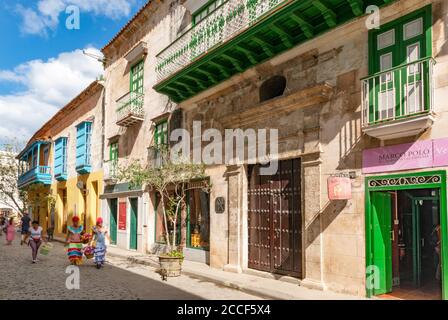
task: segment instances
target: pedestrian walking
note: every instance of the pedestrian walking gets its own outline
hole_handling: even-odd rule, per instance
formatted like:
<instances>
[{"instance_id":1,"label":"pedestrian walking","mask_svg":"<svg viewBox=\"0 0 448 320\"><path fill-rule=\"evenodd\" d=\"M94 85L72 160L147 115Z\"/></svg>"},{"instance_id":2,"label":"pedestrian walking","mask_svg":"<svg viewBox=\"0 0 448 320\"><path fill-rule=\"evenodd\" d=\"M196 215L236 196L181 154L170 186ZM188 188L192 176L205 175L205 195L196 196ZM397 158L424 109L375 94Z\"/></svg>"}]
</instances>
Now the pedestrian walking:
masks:
<instances>
[{"instance_id":1,"label":"pedestrian walking","mask_svg":"<svg viewBox=\"0 0 448 320\"><path fill-rule=\"evenodd\" d=\"M41 246L43 237L42 234L43 230L38 221L32 221L32 226L29 230L28 234L29 240L29 246L31 247L32 253L32 263L36 263L38 261L37 258L38 251L40 246Z\"/></svg>"},{"instance_id":2,"label":"pedestrian walking","mask_svg":"<svg viewBox=\"0 0 448 320\"><path fill-rule=\"evenodd\" d=\"M28 236L28 234L31 222L31 218L30 218L28 213L25 213L21 219L21 244L22 246L25 242L25 240Z\"/></svg>"},{"instance_id":3,"label":"pedestrian walking","mask_svg":"<svg viewBox=\"0 0 448 320\"><path fill-rule=\"evenodd\" d=\"M15 232L16 232L14 223L14 219L15 218L11 217L6 227L6 245L11 245L15 237Z\"/></svg>"},{"instance_id":4,"label":"pedestrian walking","mask_svg":"<svg viewBox=\"0 0 448 320\"><path fill-rule=\"evenodd\" d=\"M69 260L72 265L78 265L82 264L82 255L83 257L82 248L82 243L81 238L84 233L84 227L78 223L80 220L78 216L73 216L72 221L72 226L68 226L68 232L66 237L67 255Z\"/></svg>"},{"instance_id":5,"label":"pedestrian walking","mask_svg":"<svg viewBox=\"0 0 448 320\"><path fill-rule=\"evenodd\" d=\"M3 216L1 217L0 218L0 236L4 235L3 234L3 232L6 232L6 227L7 225L6 220Z\"/></svg>"},{"instance_id":6,"label":"pedestrian walking","mask_svg":"<svg viewBox=\"0 0 448 320\"><path fill-rule=\"evenodd\" d=\"M104 265L105 261L106 253L107 251L106 238L108 238L107 230L103 227L103 220L101 217L97 219L96 224L92 229L93 235L94 235L93 240L95 249L94 250L94 262L98 270Z\"/></svg>"}]
</instances>

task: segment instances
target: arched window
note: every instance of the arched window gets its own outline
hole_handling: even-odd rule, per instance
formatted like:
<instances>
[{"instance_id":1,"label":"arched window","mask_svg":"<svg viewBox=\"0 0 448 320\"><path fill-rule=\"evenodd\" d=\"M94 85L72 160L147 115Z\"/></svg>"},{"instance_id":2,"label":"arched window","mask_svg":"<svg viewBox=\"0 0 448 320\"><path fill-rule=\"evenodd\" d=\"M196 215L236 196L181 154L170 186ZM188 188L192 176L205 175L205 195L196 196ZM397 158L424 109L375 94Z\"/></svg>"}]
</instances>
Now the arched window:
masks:
<instances>
[{"instance_id":1,"label":"arched window","mask_svg":"<svg viewBox=\"0 0 448 320\"><path fill-rule=\"evenodd\" d=\"M259 93L260 101L261 102L263 102L274 98L280 96L282 96L285 90L286 86L286 78L283 76L273 76L267 80L261 85Z\"/></svg>"}]
</instances>

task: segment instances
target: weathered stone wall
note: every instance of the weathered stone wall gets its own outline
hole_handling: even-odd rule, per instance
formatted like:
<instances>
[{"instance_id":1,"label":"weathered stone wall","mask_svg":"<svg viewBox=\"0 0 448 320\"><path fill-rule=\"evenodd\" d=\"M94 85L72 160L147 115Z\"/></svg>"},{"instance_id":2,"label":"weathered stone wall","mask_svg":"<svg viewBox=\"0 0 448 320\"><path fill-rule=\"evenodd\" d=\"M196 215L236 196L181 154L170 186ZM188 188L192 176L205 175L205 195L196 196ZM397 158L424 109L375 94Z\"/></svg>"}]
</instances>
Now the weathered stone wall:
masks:
<instances>
[{"instance_id":1,"label":"weathered stone wall","mask_svg":"<svg viewBox=\"0 0 448 320\"><path fill-rule=\"evenodd\" d=\"M110 159L109 148L110 139L114 138L119 144L119 166L124 167L132 162L139 161L144 164L148 161L149 154L148 149L154 143L153 138L155 127L155 123L152 119L171 112L176 106L170 102L167 97L156 92L153 88L157 81L157 76L155 71L156 61L156 55L175 40L180 30L184 26L178 23L182 20L185 9L179 5L179 1L159 1L147 6L120 38L114 41L104 52L107 58L105 74L105 106L106 110L105 125L105 145L104 158L107 166ZM148 53L144 58L144 105L145 117L144 121L127 128L121 127L116 124L117 118L116 112L118 99L130 91L130 79L131 67L141 59L130 61L125 59L126 54L142 41L147 42ZM138 251L143 252L150 251L154 242L155 222L154 195L144 194L139 200L138 224L137 228L138 238ZM127 249L129 245L129 215L130 209L128 205L128 222L126 231L118 230L119 247ZM102 202L106 211L110 210L106 200ZM108 212L103 212L104 218L109 219Z\"/></svg>"},{"instance_id":2,"label":"weathered stone wall","mask_svg":"<svg viewBox=\"0 0 448 320\"><path fill-rule=\"evenodd\" d=\"M362 149L380 146L380 141L363 135L361 129L361 78L368 75L368 31L365 26L365 16L333 30L230 79L180 104L185 113L185 126L191 130L193 121L202 121L202 128L216 128L222 131L226 128L278 128L280 141L279 151L282 158L302 157L304 254L304 276L303 283L332 290L360 295L365 295L365 280L364 178L361 173ZM219 166L209 170L213 185L211 216L211 266L220 268L226 266L235 271L247 267L247 245L242 245L247 239L243 226L246 218L247 204L243 186L246 180L244 166L227 168ZM390 144L437 138L446 136L448 86L447 65L448 44L447 39L448 1L435 1L407 0L400 1L381 10L381 23L387 23L429 4L433 3L433 55L437 61L435 72L435 109L438 119L432 128L420 136L385 142ZM328 201L326 181L331 174L355 170L357 177L352 181L353 199L348 201ZM283 96L260 104L258 94L261 83L274 75L284 75L287 79L287 88ZM227 195L227 209L224 215L214 213L213 202L216 195ZM219 235L214 235L213 230L220 230Z\"/></svg>"}]
</instances>

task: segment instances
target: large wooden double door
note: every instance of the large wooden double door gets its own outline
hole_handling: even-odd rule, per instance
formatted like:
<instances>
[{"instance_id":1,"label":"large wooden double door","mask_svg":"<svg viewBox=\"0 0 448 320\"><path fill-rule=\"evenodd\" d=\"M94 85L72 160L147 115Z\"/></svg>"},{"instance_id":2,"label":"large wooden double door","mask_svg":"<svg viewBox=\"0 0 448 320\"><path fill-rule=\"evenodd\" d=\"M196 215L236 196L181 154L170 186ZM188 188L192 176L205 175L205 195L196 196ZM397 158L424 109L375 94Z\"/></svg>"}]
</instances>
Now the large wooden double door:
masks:
<instances>
[{"instance_id":1,"label":"large wooden double door","mask_svg":"<svg viewBox=\"0 0 448 320\"><path fill-rule=\"evenodd\" d=\"M251 165L248 169L248 178L249 182L248 191L248 242L249 250L248 267L254 269L298 277L302 277L302 235L301 200L301 168L299 159L279 161L277 173L273 175L260 175L261 165Z\"/></svg>"}]
</instances>

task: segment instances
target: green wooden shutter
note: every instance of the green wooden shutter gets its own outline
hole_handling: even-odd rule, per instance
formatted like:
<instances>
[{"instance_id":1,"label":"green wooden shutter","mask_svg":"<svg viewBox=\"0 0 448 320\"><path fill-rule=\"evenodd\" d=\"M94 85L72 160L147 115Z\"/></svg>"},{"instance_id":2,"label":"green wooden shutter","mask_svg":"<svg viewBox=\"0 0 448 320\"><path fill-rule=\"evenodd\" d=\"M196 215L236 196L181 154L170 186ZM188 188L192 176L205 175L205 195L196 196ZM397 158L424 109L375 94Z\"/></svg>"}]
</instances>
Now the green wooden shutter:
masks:
<instances>
[{"instance_id":1,"label":"green wooden shutter","mask_svg":"<svg viewBox=\"0 0 448 320\"><path fill-rule=\"evenodd\" d=\"M137 239L138 219L138 199L134 198L130 198L130 208L131 206L130 215L130 249L136 250L137 248Z\"/></svg>"},{"instance_id":2,"label":"green wooden shutter","mask_svg":"<svg viewBox=\"0 0 448 320\"><path fill-rule=\"evenodd\" d=\"M86 123L84 122L80 124L79 124L77 128L77 133L76 154L76 167L78 168L84 166L86 163Z\"/></svg>"},{"instance_id":3,"label":"green wooden shutter","mask_svg":"<svg viewBox=\"0 0 448 320\"><path fill-rule=\"evenodd\" d=\"M117 242L117 199L111 199L110 202L110 232L111 244L116 244Z\"/></svg>"},{"instance_id":4,"label":"green wooden shutter","mask_svg":"<svg viewBox=\"0 0 448 320\"><path fill-rule=\"evenodd\" d=\"M57 139L54 144L54 174L56 178L63 178L63 176L67 174L66 166L67 168L66 159L67 143L67 139L66 137L62 137L58 139Z\"/></svg>"},{"instance_id":5,"label":"green wooden shutter","mask_svg":"<svg viewBox=\"0 0 448 320\"><path fill-rule=\"evenodd\" d=\"M392 243L391 239L392 199L391 194L384 192L372 192L371 195L372 232L371 236L372 246L372 258L373 265L377 267L379 271L379 286L373 289L373 294L376 295L388 293L392 291Z\"/></svg>"},{"instance_id":6,"label":"green wooden shutter","mask_svg":"<svg viewBox=\"0 0 448 320\"><path fill-rule=\"evenodd\" d=\"M143 93L143 89L144 71L144 62L143 60L131 67L131 78L130 91L132 92Z\"/></svg>"},{"instance_id":7,"label":"green wooden shutter","mask_svg":"<svg viewBox=\"0 0 448 320\"><path fill-rule=\"evenodd\" d=\"M429 87L430 82L429 75L429 62L423 62L420 68L416 66L400 67L408 63L429 57L432 53L431 30L431 5L385 25L379 30L371 31L369 58L370 62L370 75L390 69L395 68L395 70L369 80L369 86L373 88L370 92L369 121L382 121L406 116L425 111L429 109L430 92Z\"/></svg>"}]
</instances>

